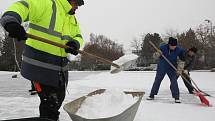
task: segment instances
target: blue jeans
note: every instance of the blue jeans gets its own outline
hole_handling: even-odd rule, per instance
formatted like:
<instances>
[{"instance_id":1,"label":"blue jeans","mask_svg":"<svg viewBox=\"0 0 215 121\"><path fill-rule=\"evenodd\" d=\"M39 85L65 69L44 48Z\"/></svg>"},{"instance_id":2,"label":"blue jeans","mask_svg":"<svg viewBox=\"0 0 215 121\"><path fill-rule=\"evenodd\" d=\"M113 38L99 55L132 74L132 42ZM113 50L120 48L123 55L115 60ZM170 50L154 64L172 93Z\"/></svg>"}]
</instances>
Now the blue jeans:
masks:
<instances>
[{"instance_id":1,"label":"blue jeans","mask_svg":"<svg viewBox=\"0 0 215 121\"><path fill-rule=\"evenodd\" d=\"M172 69L169 70L165 69L167 70L162 69L158 69L156 75L155 80L152 87L150 95L153 96L153 95L157 95L160 87L160 85L165 75L167 74L170 80L170 88L172 95L173 98L178 99L179 99L179 90L177 80L177 76L176 72Z\"/></svg>"}]
</instances>

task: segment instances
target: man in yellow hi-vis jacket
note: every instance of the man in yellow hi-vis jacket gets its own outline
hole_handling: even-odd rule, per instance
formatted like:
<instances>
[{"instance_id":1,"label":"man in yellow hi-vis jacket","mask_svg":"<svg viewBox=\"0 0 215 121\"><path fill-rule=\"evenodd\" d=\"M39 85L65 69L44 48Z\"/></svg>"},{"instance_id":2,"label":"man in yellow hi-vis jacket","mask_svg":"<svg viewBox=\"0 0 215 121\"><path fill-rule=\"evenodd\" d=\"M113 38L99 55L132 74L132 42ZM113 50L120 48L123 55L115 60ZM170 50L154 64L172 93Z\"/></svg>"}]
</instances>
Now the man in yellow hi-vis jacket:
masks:
<instances>
[{"instance_id":1,"label":"man in yellow hi-vis jacket","mask_svg":"<svg viewBox=\"0 0 215 121\"><path fill-rule=\"evenodd\" d=\"M9 7L3 15L0 21L2 25L9 34L9 36L15 38L19 41L26 40L25 48L22 57L22 65L21 72L22 76L29 80L33 81L35 87L37 91L40 98L40 104L39 108L40 112L40 117L44 118L48 118L57 121L59 117L60 112L58 111L61 106L63 101L65 97L65 92L68 81L68 74L67 65L68 63L67 54L70 53L77 56L78 52L77 51L83 43L83 41L77 21L74 15L76 10L79 6L84 5L84 0L22 0L15 3ZM65 44L72 47L74 49L64 49L48 44L35 40L26 37L26 33L24 29L20 24L29 20L29 27L28 32L39 37L45 38L61 44Z\"/></svg>"}]
</instances>

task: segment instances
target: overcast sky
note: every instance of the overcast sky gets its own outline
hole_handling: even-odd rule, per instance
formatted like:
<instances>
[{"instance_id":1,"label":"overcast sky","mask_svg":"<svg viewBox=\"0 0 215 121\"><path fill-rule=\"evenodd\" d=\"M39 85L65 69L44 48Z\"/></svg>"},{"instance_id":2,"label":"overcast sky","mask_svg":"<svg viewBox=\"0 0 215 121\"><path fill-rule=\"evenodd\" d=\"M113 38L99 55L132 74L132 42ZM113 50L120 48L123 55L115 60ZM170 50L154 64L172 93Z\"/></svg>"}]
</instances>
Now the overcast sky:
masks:
<instances>
[{"instance_id":1,"label":"overcast sky","mask_svg":"<svg viewBox=\"0 0 215 121\"><path fill-rule=\"evenodd\" d=\"M133 38L135 37L139 38L142 33L152 33L156 32L161 34L165 34L168 30L175 30L179 32L182 32L187 30L191 27L195 29L200 24L207 24L205 19L210 19L215 25L215 0L85 0L85 5L80 7L77 11L77 18L80 24L83 36L86 41L89 41L89 33L101 34L107 36L107 37L125 45L125 47L129 47L129 45ZM6 7L18 0L0 0L0 11L4 11Z\"/></svg>"}]
</instances>

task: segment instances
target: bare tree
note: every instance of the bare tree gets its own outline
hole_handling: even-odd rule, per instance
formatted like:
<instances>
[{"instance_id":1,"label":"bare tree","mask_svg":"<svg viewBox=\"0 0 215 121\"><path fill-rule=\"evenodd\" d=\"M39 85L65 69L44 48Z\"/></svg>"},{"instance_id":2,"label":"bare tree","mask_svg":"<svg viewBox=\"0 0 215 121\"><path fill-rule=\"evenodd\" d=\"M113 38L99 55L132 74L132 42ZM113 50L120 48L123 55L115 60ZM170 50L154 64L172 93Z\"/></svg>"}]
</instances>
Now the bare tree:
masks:
<instances>
[{"instance_id":1,"label":"bare tree","mask_svg":"<svg viewBox=\"0 0 215 121\"><path fill-rule=\"evenodd\" d=\"M195 31L190 28L188 31L181 34L178 34L177 37L178 40L181 47L182 46L184 48L189 49L189 48L194 46L200 49L201 49L201 44L197 38Z\"/></svg>"},{"instance_id":2,"label":"bare tree","mask_svg":"<svg viewBox=\"0 0 215 121\"><path fill-rule=\"evenodd\" d=\"M99 35L91 34L90 37L90 42L85 45L84 50L85 51L96 55L102 57L111 61L113 61L117 59L123 55L124 55L123 50L123 46L118 44L114 41L108 38L103 35ZM110 67L110 65L106 65L96 60L83 55L81 58L81 63L83 67L88 69L93 70L100 68L101 69L109 69Z\"/></svg>"},{"instance_id":3,"label":"bare tree","mask_svg":"<svg viewBox=\"0 0 215 121\"><path fill-rule=\"evenodd\" d=\"M202 44L202 48L207 48L209 45L209 41L208 36L210 35L208 27L201 24L200 24L196 31L197 37Z\"/></svg>"},{"instance_id":4,"label":"bare tree","mask_svg":"<svg viewBox=\"0 0 215 121\"><path fill-rule=\"evenodd\" d=\"M139 56L139 52L141 49L141 44L142 44L140 39L134 38L130 45L133 49L134 47L135 52L133 53L137 53Z\"/></svg>"}]
</instances>

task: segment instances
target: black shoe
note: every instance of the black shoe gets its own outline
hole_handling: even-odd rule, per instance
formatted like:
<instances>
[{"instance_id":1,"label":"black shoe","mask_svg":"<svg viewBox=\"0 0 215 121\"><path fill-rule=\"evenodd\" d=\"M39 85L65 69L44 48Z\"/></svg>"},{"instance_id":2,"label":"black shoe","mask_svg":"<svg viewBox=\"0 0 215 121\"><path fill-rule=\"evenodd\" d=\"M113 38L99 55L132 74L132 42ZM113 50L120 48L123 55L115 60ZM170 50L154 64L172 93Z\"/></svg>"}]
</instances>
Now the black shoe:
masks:
<instances>
[{"instance_id":1,"label":"black shoe","mask_svg":"<svg viewBox=\"0 0 215 121\"><path fill-rule=\"evenodd\" d=\"M31 90L27 90L30 92L37 91L33 89L29 89Z\"/></svg>"},{"instance_id":2,"label":"black shoe","mask_svg":"<svg viewBox=\"0 0 215 121\"><path fill-rule=\"evenodd\" d=\"M175 103L181 103L180 99L175 99Z\"/></svg>"},{"instance_id":3,"label":"black shoe","mask_svg":"<svg viewBox=\"0 0 215 121\"><path fill-rule=\"evenodd\" d=\"M30 95L34 95L37 94L37 91L31 91Z\"/></svg>"},{"instance_id":4,"label":"black shoe","mask_svg":"<svg viewBox=\"0 0 215 121\"><path fill-rule=\"evenodd\" d=\"M147 99L146 97L146 100L154 100L154 95L150 95Z\"/></svg>"}]
</instances>

